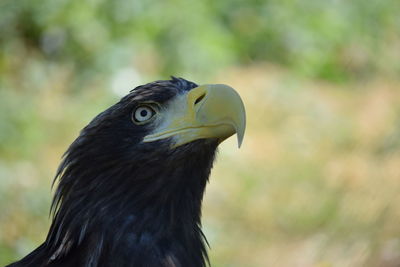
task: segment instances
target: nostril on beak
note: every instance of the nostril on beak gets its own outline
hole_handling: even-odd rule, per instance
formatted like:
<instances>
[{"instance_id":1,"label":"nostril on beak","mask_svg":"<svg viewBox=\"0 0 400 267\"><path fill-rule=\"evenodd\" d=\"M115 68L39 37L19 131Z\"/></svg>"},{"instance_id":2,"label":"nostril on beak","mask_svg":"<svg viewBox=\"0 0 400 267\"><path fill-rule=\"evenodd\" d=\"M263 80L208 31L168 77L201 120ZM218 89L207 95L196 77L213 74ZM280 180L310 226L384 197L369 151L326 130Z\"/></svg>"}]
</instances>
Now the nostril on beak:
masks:
<instances>
[{"instance_id":1,"label":"nostril on beak","mask_svg":"<svg viewBox=\"0 0 400 267\"><path fill-rule=\"evenodd\" d=\"M202 101L206 95L206 93L203 93L203 94L199 96L196 100L194 104L196 105Z\"/></svg>"}]
</instances>

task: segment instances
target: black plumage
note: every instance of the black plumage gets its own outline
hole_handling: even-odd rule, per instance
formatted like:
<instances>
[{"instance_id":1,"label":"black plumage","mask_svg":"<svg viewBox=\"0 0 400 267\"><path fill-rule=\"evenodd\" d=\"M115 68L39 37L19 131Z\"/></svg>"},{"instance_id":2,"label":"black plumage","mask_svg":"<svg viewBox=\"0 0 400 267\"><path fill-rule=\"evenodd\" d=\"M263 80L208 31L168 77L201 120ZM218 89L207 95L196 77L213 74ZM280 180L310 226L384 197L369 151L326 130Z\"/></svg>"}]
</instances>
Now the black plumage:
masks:
<instances>
[{"instance_id":1,"label":"black plumage","mask_svg":"<svg viewBox=\"0 0 400 267\"><path fill-rule=\"evenodd\" d=\"M137 87L117 103L95 117L81 132L79 136L71 145L65 154L56 176L57 187L52 205L53 220L45 242L23 259L8 266L113 266L206 266L208 261L206 246L207 242L201 230L201 202L219 142L217 138L198 139L175 148L171 148L172 137L152 142L142 142L144 137L154 129L154 123L140 125L132 122L132 111L141 103L156 102L162 111L171 100L197 87L194 83L178 78L165 81L158 81Z\"/></svg>"}]
</instances>

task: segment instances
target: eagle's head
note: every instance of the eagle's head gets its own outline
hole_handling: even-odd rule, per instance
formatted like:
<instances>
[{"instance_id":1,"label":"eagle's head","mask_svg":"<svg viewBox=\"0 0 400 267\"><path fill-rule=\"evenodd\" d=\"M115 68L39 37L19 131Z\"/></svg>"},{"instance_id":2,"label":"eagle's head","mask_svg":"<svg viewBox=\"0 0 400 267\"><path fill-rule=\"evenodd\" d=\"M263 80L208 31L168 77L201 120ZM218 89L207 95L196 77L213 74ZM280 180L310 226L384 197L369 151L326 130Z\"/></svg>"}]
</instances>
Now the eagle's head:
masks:
<instances>
[{"instance_id":1,"label":"eagle's head","mask_svg":"<svg viewBox=\"0 0 400 267\"><path fill-rule=\"evenodd\" d=\"M236 132L240 146L245 128L245 112L241 98L231 87L219 84L199 86L186 80L174 77L170 80L152 82L134 89L117 103L95 117L83 130L67 151L56 175L58 183L52 207L54 218L47 238L41 249L43 256L36 258L48 266L205 266L207 257L203 236L200 226L201 202L218 144Z\"/></svg>"}]
</instances>

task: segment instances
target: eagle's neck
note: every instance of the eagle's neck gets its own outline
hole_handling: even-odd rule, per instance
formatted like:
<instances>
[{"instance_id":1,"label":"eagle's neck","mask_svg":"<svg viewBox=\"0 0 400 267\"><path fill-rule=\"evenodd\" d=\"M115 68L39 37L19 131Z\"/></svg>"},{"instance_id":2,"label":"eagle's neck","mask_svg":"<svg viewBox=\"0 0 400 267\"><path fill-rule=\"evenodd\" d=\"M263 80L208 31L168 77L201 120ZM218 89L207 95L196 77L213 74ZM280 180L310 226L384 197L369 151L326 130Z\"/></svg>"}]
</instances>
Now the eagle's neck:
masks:
<instances>
[{"instance_id":1,"label":"eagle's neck","mask_svg":"<svg viewBox=\"0 0 400 267\"><path fill-rule=\"evenodd\" d=\"M76 253L74 261L67 264L81 262L76 266L148 266L205 266L207 259L204 236L200 229L201 205L204 191L214 159L215 145L191 152L175 152L162 158L128 164L123 160L119 162L110 162L93 170L72 164L65 169L56 193L56 214L45 245L49 252L49 262L62 266L63 260ZM192 145L186 149L191 149Z\"/></svg>"}]
</instances>

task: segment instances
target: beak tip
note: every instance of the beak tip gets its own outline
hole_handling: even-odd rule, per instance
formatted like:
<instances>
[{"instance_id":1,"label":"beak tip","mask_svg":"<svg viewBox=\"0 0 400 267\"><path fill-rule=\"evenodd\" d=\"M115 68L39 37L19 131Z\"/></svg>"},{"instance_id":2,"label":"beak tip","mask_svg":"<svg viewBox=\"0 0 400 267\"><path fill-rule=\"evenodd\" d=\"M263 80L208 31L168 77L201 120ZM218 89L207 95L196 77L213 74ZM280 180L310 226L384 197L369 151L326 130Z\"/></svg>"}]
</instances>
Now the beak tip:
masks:
<instances>
[{"instance_id":1,"label":"beak tip","mask_svg":"<svg viewBox=\"0 0 400 267\"><path fill-rule=\"evenodd\" d=\"M244 136L244 133L239 133L238 131L237 136L238 146L239 150L241 146L242 145Z\"/></svg>"},{"instance_id":2,"label":"beak tip","mask_svg":"<svg viewBox=\"0 0 400 267\"><path fill-rule=\"evenodd\" d=\"M237 135L238 147L239 148L240 148L243 142L244 137L245 133L246 125L246 121L244 107L243 105L243 116L238 124L239 125L235 125L235 130Z\"/></svg>"}]
</instances>

